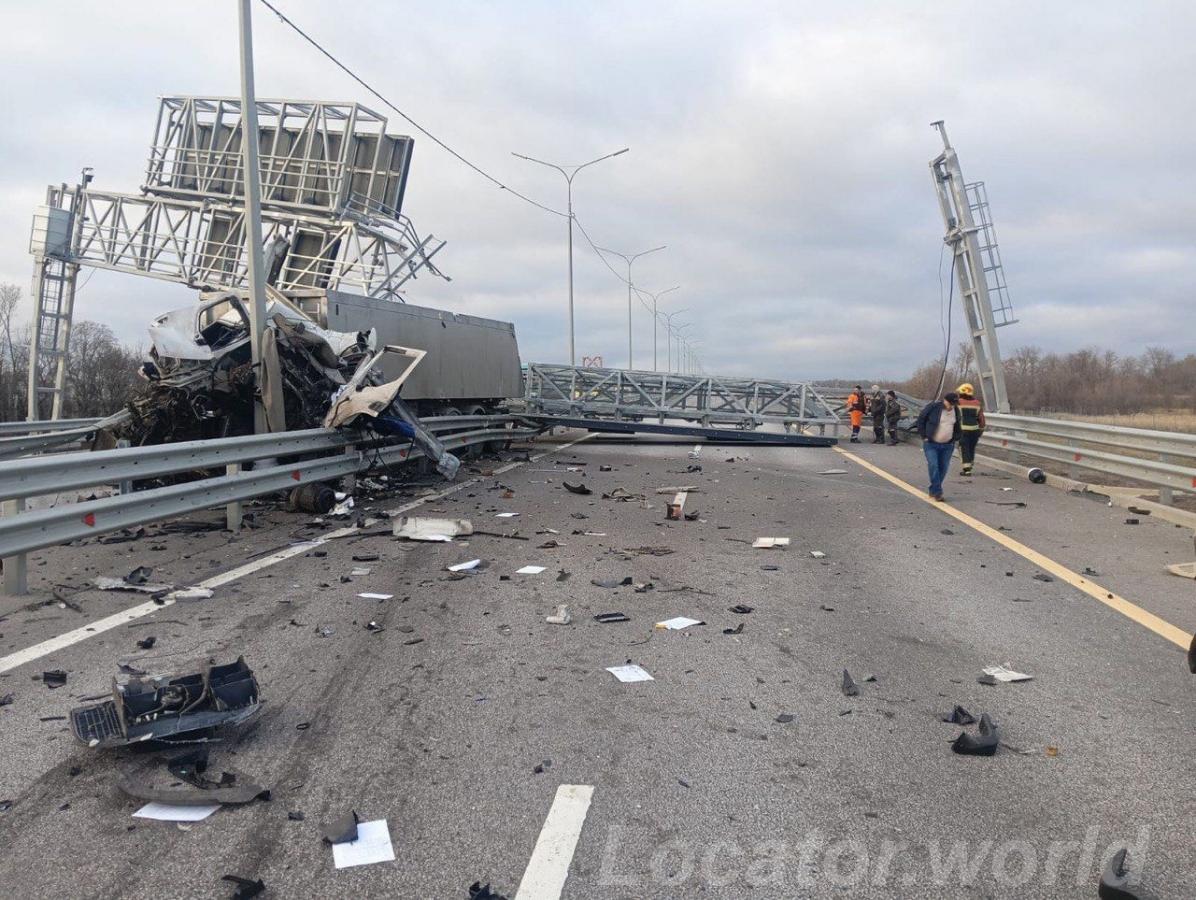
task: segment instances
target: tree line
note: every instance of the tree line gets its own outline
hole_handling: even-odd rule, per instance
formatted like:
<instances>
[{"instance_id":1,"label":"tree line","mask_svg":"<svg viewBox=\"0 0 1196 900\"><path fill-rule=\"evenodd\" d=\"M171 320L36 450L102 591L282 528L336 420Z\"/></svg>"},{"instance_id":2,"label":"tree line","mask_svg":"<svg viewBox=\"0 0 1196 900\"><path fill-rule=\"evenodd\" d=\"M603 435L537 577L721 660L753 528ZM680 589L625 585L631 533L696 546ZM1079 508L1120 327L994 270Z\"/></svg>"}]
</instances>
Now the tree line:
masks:
<instances>
[{"instance_id":1,"label":"tree line","mask_svg":"<svg viewBox=\"0 0 1196 900\"><path fill-rule=\"evenodd\" d=\"M1160 347L1149 347L1139 356L1123 356L1111 351L1092 348L1066 353L1047 353L1034 346L1025 346L1005 355L1003 368L1011 407L1017 413L1071 413L1081 415L1106 415L1177 409L1196 410L1196 353L1180 356ZM935 397L943 368L942 359L923 365L895 389L922 398ZM962 382L978 380L971 342L961 342L946 370L943 390L952 390Z\"/></svg>"},{"instance_id":2,"label":"tree line","mask_svg":"<svg viewBox=\"0 0 1196 900\"><path fill-rule=\"evenodd\" d=\"M68 353L66 395L63 418L100 417L120 409L141 384L136 371L142 359L141 350L123 345L106 325L90 321L76 321L73 325ZM16 284L0 284L0 422L26 419L31 325L19 326L15 319L24 294ZM49 384L52 376L49 360L41 361L41 384ZM43 400L41 418L49 418L49 398Z\"/></svg>"}]
</instances>

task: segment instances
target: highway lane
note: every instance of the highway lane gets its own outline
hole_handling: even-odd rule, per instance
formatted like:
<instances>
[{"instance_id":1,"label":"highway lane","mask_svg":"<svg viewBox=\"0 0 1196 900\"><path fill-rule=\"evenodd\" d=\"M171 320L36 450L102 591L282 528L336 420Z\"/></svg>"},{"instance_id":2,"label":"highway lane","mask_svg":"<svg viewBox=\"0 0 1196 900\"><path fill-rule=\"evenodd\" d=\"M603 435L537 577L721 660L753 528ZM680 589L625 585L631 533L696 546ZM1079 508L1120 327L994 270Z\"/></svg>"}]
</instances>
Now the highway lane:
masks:
<instances>
[{"instance_id":1,"label":"highway lane","mask_svg":"<svg viewBox=\"0 0 1196 900\"><path fill-rule=\"evenodd\" d=\"M583 476L547 458L465 488L429 506L494 530L519 529L529 542L477 535L467 545L402 545L387 538L329 541L324 557L301 554L220 589L212 600L175 606L0 676L15 703L0 709L0 798L16 802L0 819L0 883L21 883L24 896L225 896L224 872L262 878L277 896L462 897L477 878L514 897L561 784L594 788L562 895L570 898L868 896L1093 896L1100 855L1123 838L1143 849L1147 884L1162 896L1192 896L1196 863L1191 821L1189 676L1174 645L1063 583L1038 581L1026 561L830 450L703 447L700 474L685 474L690 446L591 440L557 457L586 463ZM226 748L239 768L273 787L273 801L220 811L188 830L129 819L135 805L112 787L127 755L90 752L44 715L62 715L77 697L98 693L147 628L158 635L161 659L244 654L262 682L265 713ZM1116 528L1091 501L1043 491L1019 515L983 502L1014 482L991 476L947 485L954 502L1063 563L1093 565L1113 589L1186 629L1193 626L1165 581L1134 591L1161 553L1180 554L1190 537L1157 525ZM398 861L336 872L319 825L348 809L388 821ZM218 536L189 540L185 575L220 571L287 540L301 520L270 513L273 525L231 543ZM947 745L960 729L937 720L954 702L994 716L1006 744L991 760L954 756ZM29 621L65 611L12 612L0 622L4 654L75 620ZM705 521L667 524L656 487L686 482L701 487L689 500ZM647 493L651 508L565 493L563 479ZM863 446L857 452L912 481L919 472L916 451ZM981 666L1005 662L1036 677L1029 683L988 687L975 682ZM644 665L656 681L621 685L603 669L630 661ZM86 549L92 565L118 571L131 555L123 546ZM477 556L491 566L466 580L448 581L444 566ZM629 576L655 585L645 593L596 587L589 580ZM64 668L72 681L54 693L29 677L45 668ZM792 537L788 551L752 550L745 542L763 534ZM677 614L707 622L682 632L655 631L651 624ZM82 618L112 611L119 601L87 594ZM542 621L558 602L569 602L575 623L561 627ZM65 570L80 547L46 552L47 567ZM846 698L838 687L844 666L862 682L859 697ZM624 610L632 622L601 626L593 614ZM339 582L354 564L372 567L370 576ZM528 562L548 567L538 577L511 574ZM394 592L385 604L362 600L359 591ZM669 547L667 556L625 552L640 547ZM374 551L380 561L355 564L350 556ZM372 618L388 629L373 635L361 627ZM332 637L318 637L316 623L334 625Z\"/></svg>"}]
</instances>

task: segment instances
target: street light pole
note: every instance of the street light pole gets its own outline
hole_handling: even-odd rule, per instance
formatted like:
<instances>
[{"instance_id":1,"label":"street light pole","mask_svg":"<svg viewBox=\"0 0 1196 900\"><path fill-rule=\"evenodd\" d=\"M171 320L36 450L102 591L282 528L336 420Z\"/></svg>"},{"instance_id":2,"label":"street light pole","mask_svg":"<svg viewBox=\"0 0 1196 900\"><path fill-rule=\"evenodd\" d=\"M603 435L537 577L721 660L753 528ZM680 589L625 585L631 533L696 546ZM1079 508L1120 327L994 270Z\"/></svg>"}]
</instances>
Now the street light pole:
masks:
<instances>
[{"instance_id":1,"label":"street light pole","mask_svg":"<svg viewBox=\"0 0 1196 900\"><path fill-rule=\"evenodd\" d=\"M692 323L685 323L674 327L673 332L677 342L677 367L683 375L684 371L682 364L682 360L681 356L683 340L681 336L681 331L692 326Z\"/></svg>"},{"instance_id":2,"label":"street light pole","mask_svg":"<svg viewBox=\"0 0 1196 900\"><path fill-rule=\"evenodd\" d=\"M646 291L652 298L653 303L652 307L653 321L653 371L658 372L658 347L657 328L659 316L657 309L658 298L673 291L680 289L680 284L655 293Z\"/></svg>"},{"instance_id":3,"label":"street light pole","mask_svg":"<svg viewBox=\"0 0 1196 900\"><path fill-rule=\"evenodd\" d=\"M629 355L628 370L634 369L633 358L632 327L633 323L632 314L633 310L632 299L633 284L632 279L632 263L640 257L665 249L668 245L662 245L654 248L630 255L603 248L597 248L599 251L620 257L627 263L628 307L628 349Z\"/></svg>"},{"instance_id":4,"label":"street light pole","mask_svg":"<svg viewBox=\"0 0 1196 900\"><path fill-rule=\"evenodd\" d=\"M671 340L672 332L672 318L688 310L683 308L667 314L661 314L666 321L666 372L672 372Z\"/></svg>"},{"instance_id":5,"label":"street light pole","mask_svg":"<svg viewBox=\"0 0 1196 900\"><path fill-rule=\"evenodd\" d=\"M567 184L568 251L568 277L569 293L568 314L570 366L576 366L575 345L573 248L573 233L574 217L572 209L572 185L574 177L583 169L596 163L629 152L629 147L575 166L562 166L513 152L516 157L552 168L561 173Z\"/></svg>"},{"instance_id":6,"label":"street light pole","mask_svg":"<svg viewBox=\"0 0 1196 900\"><path fill-rule=\"evenodd\" d=\"M242 151L244 200L244 236L246 247L249 299L251 360L256 382L254 410L254 434L269 432L262 386L265 379L262 344L266 317L266 309L260 205L260 170L258 156L258 126L255 93L252 43L251 0L240 0L239 7ZM281 390L281 384L275 383L269 386L275 390Z\"/></svg>"}]
</instances>

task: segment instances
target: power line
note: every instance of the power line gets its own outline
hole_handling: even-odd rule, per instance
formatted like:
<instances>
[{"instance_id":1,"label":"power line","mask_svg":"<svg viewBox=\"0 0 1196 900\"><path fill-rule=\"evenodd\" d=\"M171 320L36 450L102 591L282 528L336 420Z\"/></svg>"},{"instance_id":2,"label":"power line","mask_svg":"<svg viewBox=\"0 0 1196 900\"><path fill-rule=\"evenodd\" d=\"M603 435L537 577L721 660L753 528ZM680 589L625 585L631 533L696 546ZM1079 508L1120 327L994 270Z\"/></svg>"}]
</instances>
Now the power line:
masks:
<instances>
[{"instance_id":1,"label":"power line","mask_svg":"<svg viewBox=\"0 0 1196 900\"><path fill-rule=\"evenodd\" d=\"M259 1L304 40L342 71L422 134L472 170L501 189L544 211L563 217L569 218L567 214L547 206L508 186L468 159L421 125L358 75L339 59L284 14L268 0Z\"/></svg>"}]
</instances>

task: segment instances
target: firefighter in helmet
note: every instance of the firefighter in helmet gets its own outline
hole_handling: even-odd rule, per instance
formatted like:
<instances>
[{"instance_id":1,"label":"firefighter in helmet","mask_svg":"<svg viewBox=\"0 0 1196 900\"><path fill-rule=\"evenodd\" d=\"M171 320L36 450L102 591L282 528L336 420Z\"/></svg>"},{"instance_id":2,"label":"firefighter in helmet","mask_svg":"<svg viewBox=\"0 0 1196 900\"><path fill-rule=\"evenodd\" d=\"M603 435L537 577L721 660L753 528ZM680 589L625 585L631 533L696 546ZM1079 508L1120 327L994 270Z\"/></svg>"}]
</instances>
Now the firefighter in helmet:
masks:
<instances>
[{"instance_id":1,"label":"firefighter in helmet","mask_svg":"<svg viewBox=\"0 0 1196 900\"><path fill-rule=\"evenodd\" d=\"M957 407L960 423L960 438L959 442L962 461L961 475L967 476L972 474L976 446L986 426L982 402L976 398L973 385L965 382L956 389L959 396Z\"/></svg>"}]
</instances>

